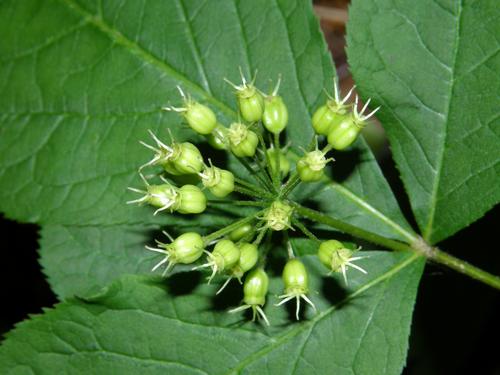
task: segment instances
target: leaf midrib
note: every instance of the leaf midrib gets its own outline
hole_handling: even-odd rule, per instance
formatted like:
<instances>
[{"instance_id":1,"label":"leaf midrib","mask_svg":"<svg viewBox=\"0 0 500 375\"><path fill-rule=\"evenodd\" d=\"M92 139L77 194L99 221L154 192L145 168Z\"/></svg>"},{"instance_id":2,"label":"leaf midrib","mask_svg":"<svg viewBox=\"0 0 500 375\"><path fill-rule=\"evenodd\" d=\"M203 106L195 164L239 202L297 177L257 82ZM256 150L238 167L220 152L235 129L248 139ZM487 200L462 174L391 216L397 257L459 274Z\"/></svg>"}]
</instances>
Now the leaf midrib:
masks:
<instances>
[{"instance_id":1,"label":"leaf midrib","mask_svg":"<svg viewBox=\"0 0 500 375\"><path fill-rule=\"evenodd\" d=\"M340 306L371 288L388 279L422 257L421 255L414 253L409 257L396 265L381 275L367 283L352 293L347 296L342 300L316 316L308 322L298 326L294 329L289 330L282 335L276 338L274 342L262 348L239 362L237 366L229 370L225 375L235 374L237 373L251 363L259 359L289 340L294 338L299 334L307 330L312 331L318 322L327 317L332 313Z\"/></svg>"},{"instance_id":2,"label":"leaf midrib","mask_svg":"<svg viewBox=\"0 0 500 375\"><path fill-rule=\"evenodd\" d=\"M458 1L458 8L455 42L453 57L453 63L450 70L450 74L451 80L449 90L449 97L444 124L444 134L440 153L436 169L437 170L431 195L430 210L426 226L423 231L423 238L432 244L431 238L433 233L433 227L436 211L437 197L439 189L440 179L443 167L445 149L447 140L448 130L449 115L453 99L453 94L456 80L455 75L457 58L460 42L460 37L461 23L463 8L463 0Z\"/></svg>"}]
</instances>

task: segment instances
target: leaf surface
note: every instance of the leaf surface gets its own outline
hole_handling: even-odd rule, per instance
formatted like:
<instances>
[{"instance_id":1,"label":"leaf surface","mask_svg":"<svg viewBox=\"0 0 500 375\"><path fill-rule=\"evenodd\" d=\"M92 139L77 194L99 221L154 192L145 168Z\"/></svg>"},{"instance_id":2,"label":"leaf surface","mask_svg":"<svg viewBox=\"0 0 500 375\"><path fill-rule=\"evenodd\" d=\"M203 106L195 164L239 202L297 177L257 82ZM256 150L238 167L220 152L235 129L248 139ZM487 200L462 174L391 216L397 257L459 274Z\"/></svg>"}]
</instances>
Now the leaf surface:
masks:
<instances>
[{"instance_id":1,"label":"leaf surface","mask_svg":"<svg viewBox=\"0 0 500 375\"><path fill-rule=\"evenodd\" d=\"M323 291L318 294L311 292L310 297L320 311L316 314L309 308L306 313L307 320L294 324L289 321L295 308L272 307L283 286L277 277L272 278L269 298L265 309L272 324L269 329L247 321L242 315L230 315L224 310L239 304L241 287L230 288L214 300L215 285L210 286L193 283L193 274L175 275L166 283L158 279L127 275L114 283L104 292L85 301L75 299L61 303L44 314L21 324L9 334L0 351L0 369L2 373L17 373L30 372L51 374L66 371L74 373L88 373L89 369L100 374L117 373L187 373L224 374L247 373L272 374L278 373L297 374L307 373L366 374L400 374L405 361L411 317L416 292L423 266L423 259L411 254L379 252L364 252L371 257L359 262L370 271L367 276L355 271L349 271L350 285L346 290L341 286L339 277L324 277L325 269L314 257L303 257L311 275L311 290Z\"/></svg>"},{"instance_id":2,"label":"leaf surface","mask_svg":"<svg viewBox=\"0 0 500 375\"><path fill-rule=\"evenodd\" d=\"M425 1L357 0L351 5L348 32L348 53L351 70L365 98L371 97L382 107L378 115L388 133L393 153L410 199L414 214L425 239L433 243L443 240L474 221L500 201L500 185L497 180L500 173L500 109L499 102L500 82L500 10L496 0L474 1Z\"/></svg>"}]
</instances>

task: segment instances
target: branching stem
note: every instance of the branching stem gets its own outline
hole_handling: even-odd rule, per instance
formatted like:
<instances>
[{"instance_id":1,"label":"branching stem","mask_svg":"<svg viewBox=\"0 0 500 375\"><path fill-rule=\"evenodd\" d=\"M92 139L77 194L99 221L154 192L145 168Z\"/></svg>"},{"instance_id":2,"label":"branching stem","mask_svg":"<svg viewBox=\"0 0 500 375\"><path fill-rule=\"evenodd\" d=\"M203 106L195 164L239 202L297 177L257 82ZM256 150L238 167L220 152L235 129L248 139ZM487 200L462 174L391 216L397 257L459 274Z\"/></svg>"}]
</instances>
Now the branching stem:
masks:
<instances>
[{"instance_id":1,"label":"branching stem","mask_svg":"<svg viewBox=\"0 0 500 375\"><path fill-rule=\"evenodd\" d=\"M347 223L340 221L322 213L302 206L294 202L289 202L295 209L296 213L311 220L324 224L341 231L366 240L373 243L381 245L389 249L400 251L409 251L417 253L436 263L442 264L474 279L484 283L496 289L500 290L500 277L493 275L449 254L444 252L438 248L430 246L422 239L419 236L415 235L411 244L406 243L386 238L382 236L364 230Z\"/></svg>"}]
</instances>

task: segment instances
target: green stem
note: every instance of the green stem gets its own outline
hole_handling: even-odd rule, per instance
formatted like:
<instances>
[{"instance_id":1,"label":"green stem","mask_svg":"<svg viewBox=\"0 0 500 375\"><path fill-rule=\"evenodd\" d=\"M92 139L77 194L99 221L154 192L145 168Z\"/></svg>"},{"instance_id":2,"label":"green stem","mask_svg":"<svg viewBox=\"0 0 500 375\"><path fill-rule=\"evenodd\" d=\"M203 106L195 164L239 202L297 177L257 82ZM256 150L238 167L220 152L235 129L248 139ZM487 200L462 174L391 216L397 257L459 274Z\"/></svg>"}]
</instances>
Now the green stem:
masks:
<instances>
[{"instance_id":1,"label":"green stem","mask_svg":"<svg viewBox=\"0 0 500 375\"><path fill-rule=\"evenodd\" d=\"M429 245L422 239L418 236L414 236L411 245L398 241L392 240L356 227L350 224L342 222L338 220L314 210L302 206L293 202L289 202L295 209L297 213L312 220L332 227L341 231L393 250L402 251L409 251L417 253L432 261L446 266L494 288L500 290L500 277L493 275L449 254L448 254L437 248Z\"/></svg>"},{"instance_id":2,"label":"green stem","mask_svg":"<svg viewBox=\"0 0 500 375\"><path fill-rule=\"evenodd\" d=\"M253 198L260 199L263 197L256 192L249 190L245 188L234 185L234 191ZM273 197L271 196L265 196L270 199Z\"/></svg>"},{"instance_id":3,"label":"green stem","mask_svg":"<svg viewBox=\"0 0 500 375\"><path fill-rule=\"evenodd\" d=\"M229 233L243 225L252 221L258 216L264 212L264 209L237 221L208 235L203 237L204 243L207 244Z\"/></svg>"},{"instance_id":4,"label":"green stem","mask_svg":"<svg viewBox=\"0 0 500 375\"><path fill-rule=\"evenodd\" d=\"M438 248L429 245L421 238L413 244L413 250L422 254L432 261L436 263L444 265L458 272L466 275L476 280L486 284L496 289L500 290L500 277L489 273L472 265L467 262L442 251Z\"/></svg>"},{"instance_id":5,"label":"green stem","mask_svg":"<svg viewBox=\"0 0 500 375\"><path fill-rule=\"evenodd\" d=\"M261 242L266 233L267 233L268 229L267 227L263 227L265 228L261 228L260 232L257 237L253 242L254 245L258 246Z\"/></svg>"},{"instance_id":6,"label":"green stem","mask_svg":"<svg viewBox=\"0 0 500 375\"><path fill-rule=\"evenodd\" d=\"M273 171L270 159L267 151L267 147L263 138L262 134L258 133L259 142L261 146L264 153L268 172L271 177L271 182L274 187L275 191L277 188L276 177L274 172Z\"/></svg>"},{"instance_id":7,"label":"green stem","mask_svg":"<svg viewBox=\"0 0 500 375\"><path fill-rule=\"evenodd\" d=\"M272 199L273 198L272 194L258 186L251 183L245 180L235 177L234 178L236 183L240 185L261 195Z\"/></svg>"},{"instance_id":8,"label":"green stem","mask_svg":"<svg viewBox=\"0 0 500 375\"><path fill-rule=\"evenodd\" d=\"M247 206L262 207L266 207L270 204L264 201L241 201L235 200L237 201L231 200L220 200L214 199L212 200L208 200L209 203L218 204L230 204L238 206Z\"/></svg>"},{"instance_id":9,"label":"green stem","mask_svg":"<svg viewBox=\"0 0 500 375\"><path fill-rule=\"evenodd\" d=\"M337 229L341 231L352 235L386 247L397 251L412 250L411 246L405 243L386 238L377 234L363 230L355 226L341 221L317 211L308 208L291 201L289 203L295 208L295 212L302 216L314 221L324 224ZM417 240L417 236L413 239Z\"/></svg>"},{"instance_id":10,"label":"green stem","mask_svg":"<svg viewBox=\"0 0 500 375\"><path fill-rule=\"evenodd\" d=\"M262 179L260 175L257 174L257 171L254 170L248 162L244 158L236 157L240 162L248 171L251 175L255 177L264 189L272 189L272 185L269 185L266 181Z\"/></svg>"},{"instance_id":11,"label":"green stem","mask_svg":"<svg viewBox=\"0 0 500 375\"><path fill-rule=\"evenodd\" d=\"M298 220L297 219L293 219L292 223L298 228L310 239L315 242L320 243L321 241L310 231L306 228L304 224L303 224Z\"/></svg>"},{"instance_id":12,"label":"green stem","mask_svg":"<svg viewBox=\"0 0 500 375\"><path fill-rule=\"evenodd\" d=\"M281 152L279 139L279 135L278 133L274 133L274 148L276 153L277 151L276 163L276 167L274 172L275 178L275 189L278 190L281 183L281 168L280 164Z\"/></svg>"},{"instance_id":13,"label":"green stem","mask_svg":"<svg viewBox=\"0 0 500 375\"><path fill-rule=\"evenodd\" d=\"M294 172L282 188L280 192L280 198L286 198L300 181L300 178L298 172Z\"/></svg>"}]
</instances>

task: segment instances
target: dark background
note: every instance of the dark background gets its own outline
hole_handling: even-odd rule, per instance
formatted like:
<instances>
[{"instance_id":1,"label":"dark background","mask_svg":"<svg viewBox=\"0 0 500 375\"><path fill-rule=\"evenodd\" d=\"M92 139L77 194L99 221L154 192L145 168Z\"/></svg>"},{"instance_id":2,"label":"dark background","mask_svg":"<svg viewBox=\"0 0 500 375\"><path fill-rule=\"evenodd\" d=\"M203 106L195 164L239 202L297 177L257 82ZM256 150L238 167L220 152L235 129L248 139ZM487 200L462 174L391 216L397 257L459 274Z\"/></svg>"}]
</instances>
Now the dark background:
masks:
<instances>
[{"instance_id":1,"label":"dark background","mask_svg":"<svg viewBox=\"0 0 500 375\"><path fill-rule=\"evenodd\" d=\"M486 375L500 374L499 350L500 346L500 293L490 287L450 270L428 263L422 278L415 308L407 365L403 373L407 375L445 375L449 374ZM43 308L53 306L57 301L50 289L38 263L38 226L29 224L20 224L0 217L0 244L3 266L0 275L0 334L4 334L31 314L41 313ZM498 206L472 225L440 244L441 249L495 274L500 274L499 230L500 210ZM347 0L325 0L315 2L318 15L337 67L338 75L344 92L353 85L346 62L344 47L344 40ZM407 198L403 190L389 152L382 129L378 124L367 128L365 136L369 141L408 219L412 217Z\"/></svg>"}]
</instances>

